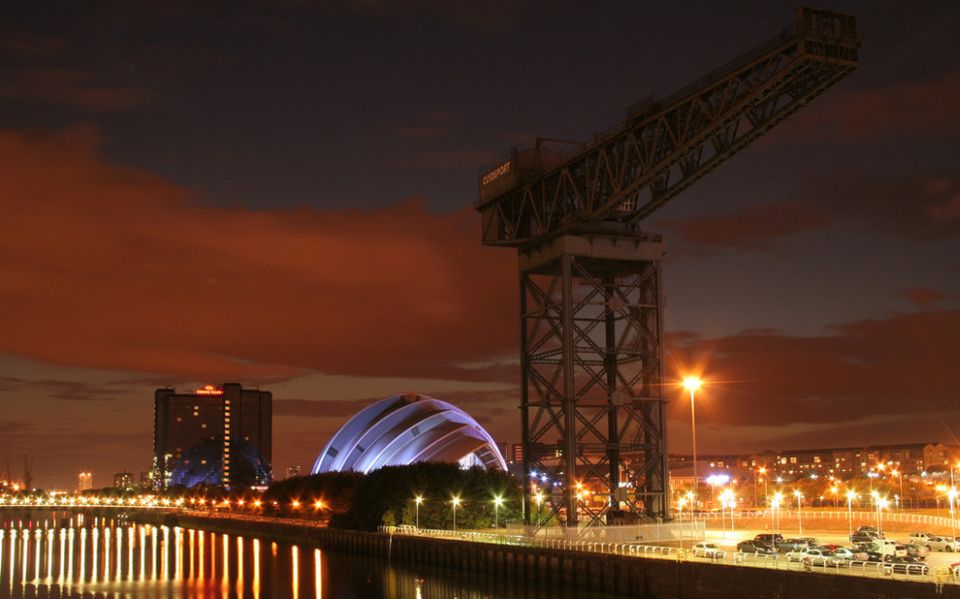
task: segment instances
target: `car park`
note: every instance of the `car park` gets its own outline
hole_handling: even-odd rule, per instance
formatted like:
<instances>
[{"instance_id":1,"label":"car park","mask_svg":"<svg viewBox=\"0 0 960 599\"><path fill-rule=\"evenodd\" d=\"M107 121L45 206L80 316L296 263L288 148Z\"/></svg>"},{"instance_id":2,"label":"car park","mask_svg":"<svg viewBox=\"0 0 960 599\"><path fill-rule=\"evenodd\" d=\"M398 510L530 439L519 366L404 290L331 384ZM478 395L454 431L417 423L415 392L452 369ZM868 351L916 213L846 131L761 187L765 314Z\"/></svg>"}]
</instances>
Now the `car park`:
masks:
<instances>
[{"instance_id":1,"label":"car park","mask_svg":"<svg viewBox=\"0 0 960 599\"><path fill-rule=\"evenodd\" d=\"M896 573L901 574L925 575L929 573L929 567L922 559L906 556L887 556L882 563L881 567L886 574Z\"/></svg>"},{"instance_id":2,"label":"car park","mask_svg":"<svg viewBox=\"0 0 960 599\"><path fill-rule=\"evenodd\" d=\"M737 544L737 551L743 553L766 554L770 554L775 553L774 549L764 544L754 540L746 540Z\"/></svg>"},{"instance_id":3,"label":"car park","mask_svg":"<svg viewBox=\"0 0 960 599\"><path fill-rule=\"evenodd\" d=\"M935 536L927 538L923 546L932 551L953 552L958 551L958 545L957 540L953 537L942 537Z\"/></svg>"},{"instance_id":4,"label":"car park","mask_svg":"<svg viewBox=\"0 0 960 599\"><path fill-rule=\"evenodd\" d=\"M698 542L693 547L693 552L694 556L712 559L722 559L725 555L725 551L715 544L707 542Z\"/></svg>"}]
</instances>

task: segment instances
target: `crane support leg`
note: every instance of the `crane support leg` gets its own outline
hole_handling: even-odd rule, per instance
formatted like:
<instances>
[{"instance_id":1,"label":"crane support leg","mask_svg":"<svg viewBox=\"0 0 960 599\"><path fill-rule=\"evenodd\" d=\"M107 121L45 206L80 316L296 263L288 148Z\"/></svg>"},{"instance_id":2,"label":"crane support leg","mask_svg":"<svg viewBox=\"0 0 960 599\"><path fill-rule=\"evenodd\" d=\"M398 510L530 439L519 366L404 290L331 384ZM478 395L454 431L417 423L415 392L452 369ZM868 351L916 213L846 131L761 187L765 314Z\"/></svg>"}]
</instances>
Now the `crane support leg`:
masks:
<instances>
[{"instance_id":1,"label":"crane support leg","mask_svg":"<svg viewBox=\"0 0 960 599\"><path fill-rule=\"evenodd\" d=\"M661 241L653 237L595 234L563 236L520 250L521 332L521 418L524 453L527 523L539 526L554 520L568 527L628 523L644 518L667 518L668 507L665 402L663 385Z\"/></svg>"}]
</instances>

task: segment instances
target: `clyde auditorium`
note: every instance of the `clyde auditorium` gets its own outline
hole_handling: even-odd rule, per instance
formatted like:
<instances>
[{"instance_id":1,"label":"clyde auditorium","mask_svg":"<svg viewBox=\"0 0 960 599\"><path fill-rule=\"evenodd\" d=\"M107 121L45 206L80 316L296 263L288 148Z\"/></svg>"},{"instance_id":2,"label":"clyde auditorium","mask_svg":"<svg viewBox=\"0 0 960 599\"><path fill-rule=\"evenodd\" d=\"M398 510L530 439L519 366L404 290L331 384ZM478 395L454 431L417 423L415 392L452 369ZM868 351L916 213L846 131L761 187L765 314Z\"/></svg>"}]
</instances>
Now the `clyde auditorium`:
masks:
<instances>
[{"instance_id":1,"label":"clyde auditorium","mask_svg":"<svg viewBox=\"0 0 960 599\"><path fill-rule=\"evenodd\" d=\"M389 397L366 407L349 420L332 438L319 455L312 470L313 474L337 471L354 471L365 473L387 466L405 465L423 461L458 463L463 467L481 466L488 469L506 470L507 466L492 437L470 416L462 410L446 402L420 394L404 394Z\"/></svg>"}]
</instances>

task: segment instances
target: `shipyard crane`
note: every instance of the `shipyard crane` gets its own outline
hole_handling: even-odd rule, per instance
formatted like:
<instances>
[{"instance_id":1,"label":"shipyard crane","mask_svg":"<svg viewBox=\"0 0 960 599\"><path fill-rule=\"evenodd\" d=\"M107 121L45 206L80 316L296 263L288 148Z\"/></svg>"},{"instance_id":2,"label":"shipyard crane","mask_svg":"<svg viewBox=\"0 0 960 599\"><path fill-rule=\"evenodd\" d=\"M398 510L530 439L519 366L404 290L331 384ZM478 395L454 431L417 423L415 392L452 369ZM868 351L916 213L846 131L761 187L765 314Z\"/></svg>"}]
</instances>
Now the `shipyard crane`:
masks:
<instances>
[{"instance_id":1,"label":"shipyard crane","mask_svg":"<svg viewBox=\"0 0 960 599\"><path fill-rule=\"evenodd\" d=\"M666 388L663 369L661 260L665 252L661 237L641 228L645 218L685 189L858 68L859 41L854 16L799 7L790 26L771 39L665 98L650 97L629 108L621 124L583 144L557 152L556 144L539 138L532 148L512 150L509 156L480 171L477 209L481 215L483 244L516 248L519 256L521 355L521 409L526 523L542 524L553 518L567 526L626 523L645 517L655 520L670 518L666 433Z\"/></svg>"}]
</instances>

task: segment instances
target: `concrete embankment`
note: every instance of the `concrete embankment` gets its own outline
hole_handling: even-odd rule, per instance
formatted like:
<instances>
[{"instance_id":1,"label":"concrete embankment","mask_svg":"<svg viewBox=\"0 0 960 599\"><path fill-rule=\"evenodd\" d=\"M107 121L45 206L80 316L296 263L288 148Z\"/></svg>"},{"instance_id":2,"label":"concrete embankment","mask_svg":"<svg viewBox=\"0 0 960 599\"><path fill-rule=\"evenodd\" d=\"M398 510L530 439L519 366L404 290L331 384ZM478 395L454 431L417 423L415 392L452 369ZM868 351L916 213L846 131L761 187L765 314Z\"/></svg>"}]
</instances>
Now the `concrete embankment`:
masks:
<instances>
[{"instance_id":1,"label":"concrete embankment","mask_svg":"<svg viewBox=\"0 0 960 599\"><path fill-rule=\"evenodd\" d=\"M940 587L933 583L811 572L784 571L682 560L643 558L531 547L469 542L459 540L338 530L265 519L255 521L182 514L142 512L131 516L139 521L160 525L192 527L227 534L251 536L284 542L319 546L329 550L387 558L408 563L475 573L482 576L535 583L543 582L594 591L654 599L728 599L749 597L776 599L842 598L847 599L926 599L960 597L960 586L950 584Z\"/></svg>"}]
</instances>

